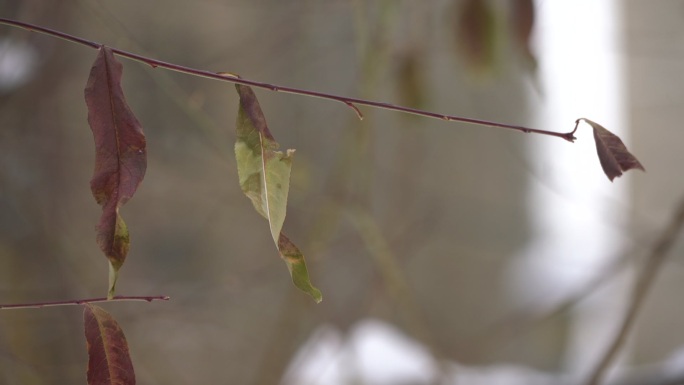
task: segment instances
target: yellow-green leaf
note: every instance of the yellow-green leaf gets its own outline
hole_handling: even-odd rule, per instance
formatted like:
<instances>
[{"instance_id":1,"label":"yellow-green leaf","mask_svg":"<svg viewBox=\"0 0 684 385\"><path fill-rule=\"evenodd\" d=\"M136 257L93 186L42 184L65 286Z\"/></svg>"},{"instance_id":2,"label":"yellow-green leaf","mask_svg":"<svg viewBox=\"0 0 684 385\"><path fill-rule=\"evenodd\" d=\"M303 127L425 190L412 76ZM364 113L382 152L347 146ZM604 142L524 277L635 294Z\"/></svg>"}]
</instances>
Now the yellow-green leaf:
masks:
<instances>
[{"instance_id":1,"label":"yellow-green leaf","mask_svg":"<svg viewBox=\"0 0 684 385\"><path fill-rule=\"evenodd\" d=\"M300 250L281 232L278 243L278 249L290 272L294 285L301 290L310 294L317 303L322 302L322 293L310 283L308 272L304 257Z\"/></svg>"},{"instance_id":2,"label":"yellow-green leaf","mask_svg":"<svg viewBox=\"0 0 684 385\"><path fill-rule=\"evenodd\" d=\"M289 239L282 234L283 223L285 219L293 154L295 150L288 150L284 153L277 150L279 146L268 128L265 117L254 93L250 87L238 84L236 86L240 99L237 123L237 138L235 149L239 180L242 190L251 201L257 212L268 220L273 240L281 256L287 265L295 286L311 295L318 303L321 299L321 292L311 284L303 255Z\"/></svg>"}]
</instances>

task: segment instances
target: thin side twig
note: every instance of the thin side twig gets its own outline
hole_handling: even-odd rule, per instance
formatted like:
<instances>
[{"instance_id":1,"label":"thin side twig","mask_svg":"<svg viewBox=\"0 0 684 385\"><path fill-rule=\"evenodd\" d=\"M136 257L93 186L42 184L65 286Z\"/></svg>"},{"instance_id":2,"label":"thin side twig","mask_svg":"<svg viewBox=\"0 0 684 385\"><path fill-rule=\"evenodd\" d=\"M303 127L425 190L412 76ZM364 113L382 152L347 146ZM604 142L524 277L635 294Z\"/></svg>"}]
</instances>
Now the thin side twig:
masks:
<instances>
[{"instance_id":1,"label":"thin side twig","mask_svg":"<svg viewBox=\"0 0 684 385\"><path fill-rule=\"evenodd\" d=\"M648 291L654 283L657 273L665 260L665 258L675 242L684 225L684 198L680 201L675 214L667 227L654 245L642 268L639 272L634 285L628 308L621 322L620 328L606 351L592 372L586 385L599 385L625 342L635 322Z\"/></svg>"},{"instance_id":2,"label":"thin side twig","mask_svg":"<svg viewBox=\"0 0 684 385\"><path fill-rule=\"evenodd\" d=\"M0 309L28 309L60 306L81 305L88 303L109 302L140 301L149 302L161 300L162 301L167 301L171 298L168 296L115 296L114 298L110 299L103 297L84 299L77 299L60 301L31 303L13 304L0 304Z\"/></svg>"}]
</instances>

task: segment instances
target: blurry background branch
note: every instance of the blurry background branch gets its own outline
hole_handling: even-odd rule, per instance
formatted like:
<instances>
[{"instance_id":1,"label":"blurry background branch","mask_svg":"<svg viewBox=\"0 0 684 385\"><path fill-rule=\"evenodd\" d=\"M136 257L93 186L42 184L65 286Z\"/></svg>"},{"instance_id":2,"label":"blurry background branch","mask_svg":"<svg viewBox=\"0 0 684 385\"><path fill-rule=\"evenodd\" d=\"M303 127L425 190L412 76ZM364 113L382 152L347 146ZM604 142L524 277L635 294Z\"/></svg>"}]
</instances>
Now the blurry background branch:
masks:
<instances>
[{"instance_id":1,"label":"blurry background branch","mask_svg":"<svg viewBox=\"0 0 684 385\"><path fill-rule=\"evenodd\" d=\"M588 385L598 385L622 348L631 332L646 296L653 284L658 272L675 242L679 237L684 221L684 196L683 196L668 225L655 243L651 252L638 272L632 291L628 308L616 334L605 354L597 364L596 368L591 374Z\"/></svg>"}]
</instances>

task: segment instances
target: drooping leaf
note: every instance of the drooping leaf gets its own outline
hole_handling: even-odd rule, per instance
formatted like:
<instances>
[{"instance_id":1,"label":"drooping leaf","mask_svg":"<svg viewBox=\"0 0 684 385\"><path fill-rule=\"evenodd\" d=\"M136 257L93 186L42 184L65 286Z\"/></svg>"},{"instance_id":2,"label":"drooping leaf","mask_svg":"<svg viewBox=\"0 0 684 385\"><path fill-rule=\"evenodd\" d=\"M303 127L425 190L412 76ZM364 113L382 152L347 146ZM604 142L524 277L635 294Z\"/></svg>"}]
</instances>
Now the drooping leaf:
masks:
<instances>
[{"instance_id":1,"label":"drooping leaf","mask_svg":"<svg viewBox=\"0 0 684 385\"><path fill-rule=\"evenodd\" d=\"M89 358L87 374L88 385L132 385L136 383L133 365L129 353L128 345L123 331L114 318L102 308L89 304L84 304L84 325L87 349Z\"/></svg>"},{"instance_id":2,"label":"drooping leaf","mask_svg":"<svg viewBox=\"0 0 684 385\"><path fill-rule=\"evenodd\" d=\"M631 169L639 169L645 172L644 168L635 156L630 153L620 138L597 123L585 118L582 118L577 121L583 120L592 127L598 156L603 170L610 181L617 177L621 176L625 172Z\"/></svg>"},{"instance_id":3,"label":"drooping leaf","mask_svg":"<svg viewBox=\"0 0 684 385\"><path fill-rule=\"evenodd\" d=\"M460 51L462 52L471 68L483 71L491 70L496 62L497 22L494 10L488 0L467 0L455 2L458 4L455 24L456 30L456 37Z\"/></svg>"},{"instance_id":4,"label":"drooping leaf","mask_svg":"<svg viewBox=\"0 0 684 385\"><path fill-rule=\"evenodd\" d=\"M93 133L96 147L94 175L90 182L92 194L103 209L97 228L97 243L108 259L110 268L108 297L113 298L119 269L123 264L127 255L130 241L127 226L119 214L119 210L134 194L144 176L146 169L146 141L140 124L127 104L121 87L122 67L108 47L102 46L92 67L85 90L85 98L88 109L88 122Z\"/></svg>"},{"instance_id":5,"label":"drooping leaf","mask_svg":"<svg viewBox=\"0 0 684 385\"><path fill-rule=\"evenodd\" d=\"M268 129L264 114L253 91L247 86L237 85L238 92L240 97L240 107L237 124L237 141L235 147L240 183L243 192L249 197L257 211L269 221L270 228L273 239L276 245L284 222L289 189L289 183L294 150L289 150L285 153L276 150L279 146Z\"/></svg>"},{"instance_id":6,"label":"drooping leaf","mask_svg":"<svg viewBox=\"0 0 684 385\"><path fill-rule=\"evenodd\" d=\"M311 284L303 255L299 250L282 232L283 223L285 218L292 163L293 150L288 150L284 153L277 150L279 146L268 128L265 117L251 87L237 84L236 88L240 98L237 126L237 138L235 149L240 186L245 194L251 201L257 212L268 220L273 240L281 256L287 265L295 286L311 295L318 303L321 299L321 292Z\"/></svg>"}]
</instances>

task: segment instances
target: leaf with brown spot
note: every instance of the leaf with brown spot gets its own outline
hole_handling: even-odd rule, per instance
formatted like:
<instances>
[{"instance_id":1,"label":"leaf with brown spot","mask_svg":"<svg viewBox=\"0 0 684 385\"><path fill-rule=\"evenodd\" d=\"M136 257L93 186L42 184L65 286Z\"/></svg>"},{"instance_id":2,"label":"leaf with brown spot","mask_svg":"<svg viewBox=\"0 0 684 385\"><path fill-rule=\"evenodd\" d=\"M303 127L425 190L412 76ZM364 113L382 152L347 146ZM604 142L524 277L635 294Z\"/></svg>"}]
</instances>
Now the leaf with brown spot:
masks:
<instances>
[{"instance_id":1,"label":"leaf with brown spot","mask_svg":"<svg viewBox=\"0 0 684 385\"><path fill-rule=\"evenodd\" d=\"M93 133L96 147L94 175L90 182L92 194L103 209L97 228L97 243L109 260L110 266L108 298L113 298L119 269L123 264L127 255L130 241L127 226L119 214L119 210L134 194L145 174L147 161L146 152L146 141L140 124L127 104L121 87L122 65L115 58L110 48L102 46L92 67L85 90L85 98L88 110L88 122Z\"/></svg>"},{"instance_id":2,"label":"leaf with brown spot","mask_svg":"<svg viewBox=\"0 0 684 385\"><path fill-rule=\"evenodd\" d=\"M87 381L89 385L132 385L136 383L133 365L129 353L128 345L123 331L114 318L102 308L89 304L84 304L84 325L87 349L89 360L87 374Z\"/></svg>"},{"instance_id":3,"label":"leaf with brown spot","mask_svg":"<svg viewBox=\"0 0 684 385\"><path fill-rule=\"evenodd\" d=\"M615 178L620 176L625 172L631 169L636 169L645 170L637 158L629 152L620 138L597 123L585 118L581 118L576 121L577 125L581 119L592 126L598 156L604 172L611 182Z\"/></svg>"},{"instance_id":4,"label":"leaf with brown spot","mask_svg":"<svg viewBox=\"0 0 684 385\"><path fill-rule=\"evenodd\" d=\"M266 121L255 94L250 87L238 84L236 88L240 98L239 109L236 128L237 136L235 151L240 185L244 193L251 201L256 211L268 220L271 234L281 256L288 268L295 286L312 296L317 303L322 300L321 292L311 284L303 254L282 232L283 223L285 218L294 150L288 150L284 153L277 150L279 146L268 128Z\"/></svg>"}]
</instances>

